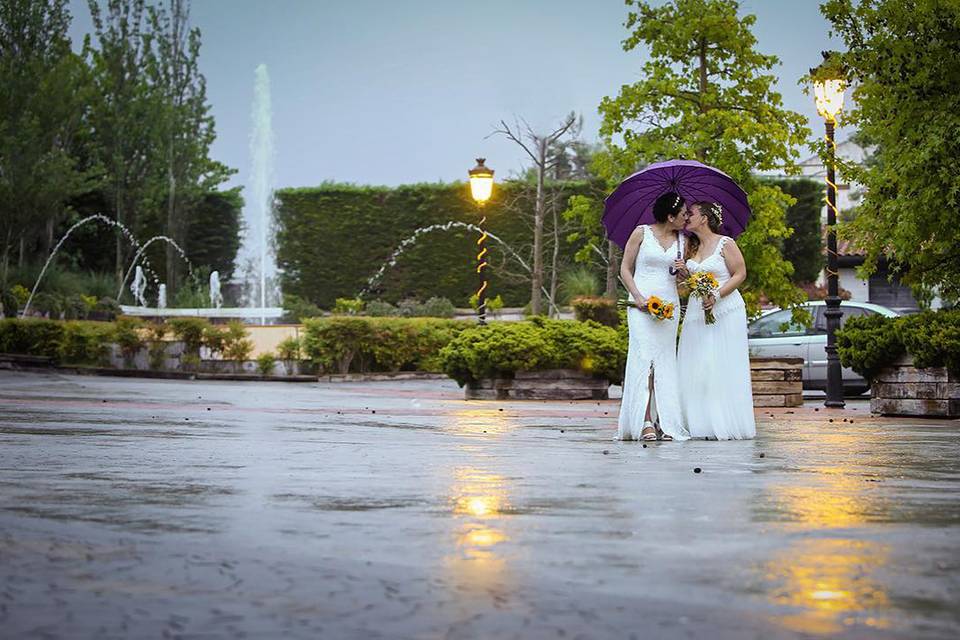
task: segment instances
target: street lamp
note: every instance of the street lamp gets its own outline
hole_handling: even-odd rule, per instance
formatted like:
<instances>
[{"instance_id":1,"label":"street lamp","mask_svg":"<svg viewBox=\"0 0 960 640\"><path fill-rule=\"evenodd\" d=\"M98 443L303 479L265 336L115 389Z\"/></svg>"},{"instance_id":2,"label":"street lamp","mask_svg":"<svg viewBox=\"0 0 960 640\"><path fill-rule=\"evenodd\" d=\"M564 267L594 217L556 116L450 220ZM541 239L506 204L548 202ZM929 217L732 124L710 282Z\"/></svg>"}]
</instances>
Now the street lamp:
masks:
<instances>
[{"instance_id":1,"label":"street lamp","mask_svg":"<svg viewBox=\"0 0 960 640\"><path fill-rule=\"evenodd\" d=\"M825 121L828 157L826 169L827 197L827 278L828 294L826 298L827 353L827 385L825 406L841 408L845 406L843 392L842 369L837 353L836 340L836 332L839 327L842 314L840 307L841 302L838 292L837 244L835 227L837 218L835 171L836 144L834 138L836 117L843 108L845 81L837 68L827 69L827 57L825 53L825 63L818 69L810 69L814 80L814 92L817 111Z\"/></svg>"},{"instance_id":2,"label":"street lamp","mask_svg":"<svg viewBox=\"0 0 960 640\"><path fill-rule=\"evenodd\" d=\"M477 292L477 301L478 321L481 326L486 324L486 291L488 284L484 271L489 266L485 258L488 251L484 245L487 235L483 227L487 217L483 212L483 207L490 198L492 194L494 171L485 166L485 158L477 158L477 165L469 171L469 178L471 194L481 211L481 218L479 225L481 235L477 241L478 252L476 257L477 263L476 271L480 277L481 285Z\"/></svg>"}]
</instances>

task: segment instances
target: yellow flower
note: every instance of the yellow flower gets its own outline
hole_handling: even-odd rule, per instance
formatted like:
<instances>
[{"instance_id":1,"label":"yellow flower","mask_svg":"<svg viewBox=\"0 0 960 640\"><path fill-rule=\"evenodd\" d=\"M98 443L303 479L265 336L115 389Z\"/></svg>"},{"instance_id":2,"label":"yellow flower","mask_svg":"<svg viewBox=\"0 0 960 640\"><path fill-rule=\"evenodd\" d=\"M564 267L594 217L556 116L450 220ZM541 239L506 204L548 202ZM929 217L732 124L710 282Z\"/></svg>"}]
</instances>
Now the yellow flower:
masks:
<instances>
[{"instance_id":1,"label":"yellow flower","mask_svg":"<svg viewBox=\"0 0 960 640\"><path fill-rule=\"evenodd\" d=\"M661 299L655 296L649 296L647 304L647 308L648 312L652 315L657 315L660 311L663 304Z\"/></svg>"}]
</instances>

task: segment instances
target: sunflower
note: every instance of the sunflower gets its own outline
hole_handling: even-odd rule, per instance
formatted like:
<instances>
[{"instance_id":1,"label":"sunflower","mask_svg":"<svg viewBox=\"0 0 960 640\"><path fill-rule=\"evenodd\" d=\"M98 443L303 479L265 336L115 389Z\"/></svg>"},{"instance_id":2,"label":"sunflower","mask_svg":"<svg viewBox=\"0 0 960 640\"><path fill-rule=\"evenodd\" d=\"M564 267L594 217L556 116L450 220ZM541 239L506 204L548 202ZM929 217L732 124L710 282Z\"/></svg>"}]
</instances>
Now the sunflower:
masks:
<instances>
[{"instance_id":1,"label":"sunflower","mask_svg":"<svg viewBox=\"0 0 960 640\"><path fill-rule=\"evenodd\" d=\"M663 304L661 299L655 296L649 296L647 304L647 311L652 315L657 315L660 311Z\"/></svg>"},{"instance_id":2,"label":"sunflower","mask_svg":"<svg viewBox=\"0 0 960 640\"><path fill-rule=\"evenodd\" d=\"M665 319L672 319L674 311L674 305L670 303L666 303L663 308L663 314L662 314Z\"/></svg>"}]
</instances>

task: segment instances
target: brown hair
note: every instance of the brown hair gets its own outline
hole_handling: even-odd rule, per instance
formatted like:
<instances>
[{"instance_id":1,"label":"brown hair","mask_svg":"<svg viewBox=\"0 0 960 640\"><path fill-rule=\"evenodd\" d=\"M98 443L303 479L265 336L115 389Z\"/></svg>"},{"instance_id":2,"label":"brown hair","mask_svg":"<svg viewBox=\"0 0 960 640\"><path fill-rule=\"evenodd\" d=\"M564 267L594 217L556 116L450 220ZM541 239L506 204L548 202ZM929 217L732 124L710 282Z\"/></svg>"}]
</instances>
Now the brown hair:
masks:
<instances>
[{"instance_id":1,"label":"brown hair","mask_svg":"<svg viewBox=\"0 0 960 640\"><path fill-rule=\"evenodd\" d=\"M695 207L706 216L709 228L715 233L720 233L723 224L722 207L718 203L710 201L697 201L690 205L691 209ZM698 252L700 244L700 238L694 234L691 234L688 239L684 259L688 259Z\"/></svg>"}]
</instances>

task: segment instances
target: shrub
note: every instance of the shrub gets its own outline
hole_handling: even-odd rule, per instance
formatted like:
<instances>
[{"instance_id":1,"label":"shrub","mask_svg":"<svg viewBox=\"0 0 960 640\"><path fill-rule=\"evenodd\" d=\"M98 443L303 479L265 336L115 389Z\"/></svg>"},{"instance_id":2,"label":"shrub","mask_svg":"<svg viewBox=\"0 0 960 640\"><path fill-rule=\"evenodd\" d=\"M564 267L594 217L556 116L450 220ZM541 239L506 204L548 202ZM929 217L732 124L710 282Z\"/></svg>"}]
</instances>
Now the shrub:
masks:
<instances>
[{"instance_id":1,"label":"shrub","mask_svg":"<svg viewBox=\"0 0 960 640\"><path fill-rule=\"evenodd\" d=\"M351 299L343 298L336 298L335 305L333 309L333 314L344 315L358 315L362 313L364 308L364 301L358 298Z\"/></svg>"},{"instance_id":2,"label":"shrub","mask_svg":"<svg viewBox=\"0 0 960 640\"><path fill-rule=\"evenodd\" d=\"M150 341L148 349L148 357L150 369L159 370L164 367L166 356L166 344L165 339L167 328L163 323L153 323L147 327L146 332Z\"/></svg>"},{"instance_id":3,"label":"shrub","mask_svg":"<svg viewBox=\"0 0 960 640\"><path fill-rule=\"evenodd\" d=\"M56 359L61 356L61 348L64 338L64 323L52 320L34 319L17 319L10 318L0 320L0 352L18 354L44 356Z\"/></svg>"},{"instance_id":4,"label":"shrub","mask_svg":"<svg viewBox=\"0 0 960 640\"><path fill-rule=\"evenodd\" d=\"M398 308L388 302L379 300L372 300L366 304L365 314L372 317L387 317L399 315Z\"/></svg>"},{"instance_id":5,"label":"shrub","mask_svg":"<svg viewBox=\"0 0 960 640\"><path fill-rule=\"evenodd\" d=\"M617 331L594 322L574 322L536 318L531 321L519 323L501 323L472 328L463 332L442 349L440 354L443 370L461 385L489 377L508 377L519 371L572 368L602 376L615 383L621 380L626 357L626 343Z\"/></svg>"},{"instance_id":6,"label":"shrub","mask_svg":"<svg viewBox=\"0 0 960 640\"><path fill-rule=\"evenodd\" d=\"M596 273L588 267L581 266L564 272L561 279L561 293L560 297L563 302L568 303L574 299L580 297L595 297L599 289L599 280Z\"/></svg>"},{"instance_id":7,"label":"shrub","mask_svg":"<svg viewBox=\"0 0 960 640\"><path fill-rule=\"evenodd\" d=\"M199 351L203 343L204 335L206 330L209 325L208 321L202 318L175 318L170 321L169 324L176 338L184 343L184 349L186 354L196 355L199 359Z\"/></svg>"},{"instance_id":8,"label":"shrub","mask_svg":"<svg viewBox=\"0 0 960 640\"><path fill-rule=\"evenodd\" d=\"M203 328L202 345L208 349L213 354L222 354L224 350L227 337L227 331L218 325L209 324Z\"/></svg>"},{"instance_id":9,"label":"shrub","mask_svg":"<svg viewBox=\"0 0 960 640\"><path fill-rule=\"evenodd\" d=\"M88 315L89 319L94 319L102 321L114 321L122 312L119 303L112 298L107 297L103 297L98 300L93 308Z\"/></svg>"},{"instance_id":10,"label":"shrub","mask_svg":"<svg viewBox=\"0 0 960 640\"><path fill-rule=\"evenodd\" d=\"M70 320L81 320L87 318L91 309L90 309L85 298L82 294L72 294L63 298L61 302L64 318Z\"/></svg>"},{"instance_id":11,"label":"shrub","mask_svg":"<svg viewBox=\"0 0 960 640\"><path fill-rule=\"evenodd\" d=\"M57 295L45 292L40 292L35 295L30 305L29 312L35 314L55 320L60 319L63 313L63 308L62 299Z\"/></svg>"},{"instance_id":12,"label":"shrub","mask_svg":"<svg viewBox=\"0 0 960 640\"><path fill-rule=\"evenodd\" d=\"M228 323L224 336L223 349L223 354L226 359L237 361L238 365L244 361L249 360L254 348L253 342L248 338L246 329L242 322L238 320L234 320Z\"/></svg>"},{"instance_id":13,"label":"shrub","mask_svg":"<svg viewBox=\"0 0 960 640\"><path fill-rule=\"evenodd\" d=\"M63 341L60 348L62 361L69 363L103 365L107 363L109 352L109 346L114 339L115 333L115 328L113 324L109 323L82 321L69 321L64 323Z\"/></svg>"},{"instance_id":14,"label":"shrub","mask_svg":"<svg viewBox=\"0 0 960 640\"><path fill-rule=\"evenodd\" d=\"M323 371L348 372L415 370L440 371L439 353L441 348L471 324L467 322L424 318L411 319L397 318L344 318L315 319L307 322L302 342L303 353Z\"/></svg>"},{"instance_id":15,"label":"shrub","mask_svg":"<svg viewBox=\"0 0 960 640\"><path fill-rule=\"evenodd\" d=\"M487 298L486 303L487 311L493 315L496 315L502 309L504 305L502 297L499 294L492 298ZM476 293L474 293L469 300L470 307L476 310L478 307L478 297Z\"/></svg>"},{"instance_id":16,"label":"shrub","mask_svg":"<svg viewBox=\"0 0 960 640\"><path fill-rule=\"evenodd\" d=\"M17 296L10 290L5 290L0 293L0 317L16 318L20 305L18 302Z\"/></svg>"},{"instance_id":17,"label":"shrub","mask_svg":"<svg viewBox=\"0 0 960 640\"><path fill-rule=\"evenodd\" d=\"M284 361L294 361L299 359L300 357L301 346L298 338L291 336L281 341L277 347L277 353L280 359Z\"/></svg>"},{"instance_id":18,"label":"shrub","mask_svg":"<svg viewBox=\"0 0 960 640\"><path fill-rule=\"evenodd\" d=\"M273 353L267 352L260 354L257 358L257 368L259 373L265 376L274 374L273 373L276 361L276 358Z\"/></svg>"},{"instance_id":19,"label":"shrub","mask_svg":"<svg viewBox=\"0 0 960 640\"><path fill-rule=\"evenodd\" d=\"M113 339L120 349L126 366L131 368L134 359L139 350L143 348L145 342L141 334L143 327L143 323L135 318L121 317L115 322Z\"/></svg>"},{"instance_id":20,"label":"shrub","mask_svg":"<svg viewBox=\"0 0 960 640\"><path fill-rule=\"evenodd\" d=\"M572 299L572 304L577 321L586 321L591 320L607 326L614 327L618 326L619 322L619 315L615 301L607 298L590 296L590 297L583 296Z\"/></svg>"},{"instance_id":21,"label":"shrub","mask_svg":"<svg viewBox=\"0 0 960 640\"><path fill-rule=\"evenodd\" d=\"M284 318L286 322L300 323L302 319L322 316L324 312L316 305L300 297L293 294L284 294L283 299L283 307L285 311Z\"/></svg>"},{"instance_id":22,"label":"shrub","mask_svg":"<svg viewBox=\"0 0 960 640\"><path fill-rule=\"evenodd\" d=\"M30 294L30 290L19 284L15 284L10 290L12 294L16 299L17 305L20 307L24 306L29 298Z\"/></svg>"},{"instance_id":23,"label":"shrub","mask_svg":"<svg viewBox=\"0 0 960 640\"><path fill-rule=\"evenodd\" d=\"M841 363L870 380L882 369L890 365L905 354L912 355L916 367L945 367L960 375L960 310L929 312L897 318L874 316L851 318L837 334L837 344Z\"/></svg>"}]
</instances>

